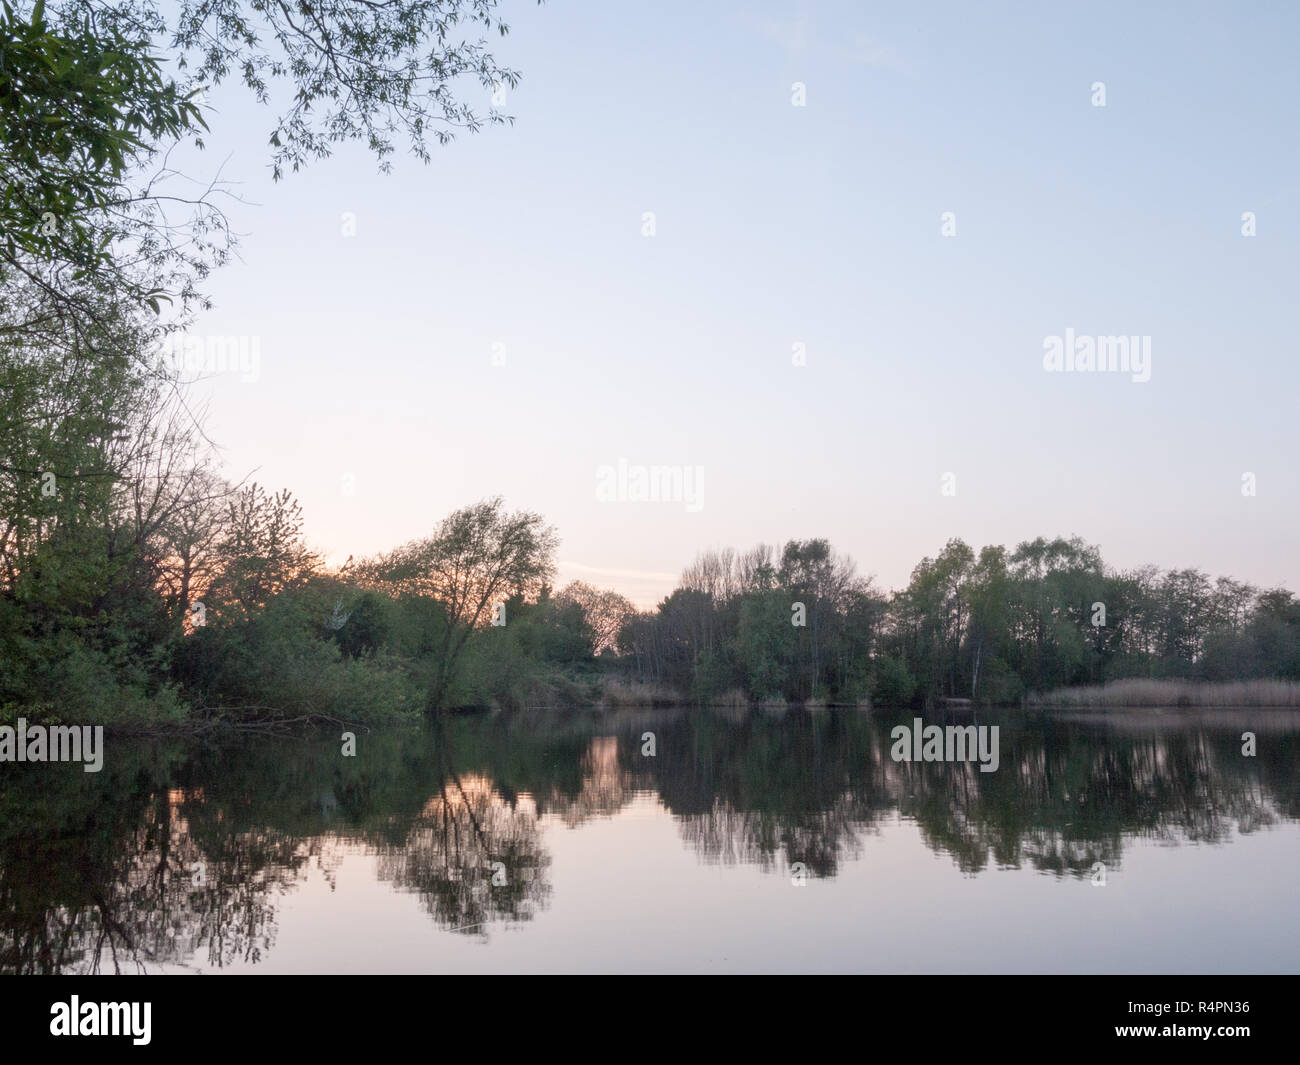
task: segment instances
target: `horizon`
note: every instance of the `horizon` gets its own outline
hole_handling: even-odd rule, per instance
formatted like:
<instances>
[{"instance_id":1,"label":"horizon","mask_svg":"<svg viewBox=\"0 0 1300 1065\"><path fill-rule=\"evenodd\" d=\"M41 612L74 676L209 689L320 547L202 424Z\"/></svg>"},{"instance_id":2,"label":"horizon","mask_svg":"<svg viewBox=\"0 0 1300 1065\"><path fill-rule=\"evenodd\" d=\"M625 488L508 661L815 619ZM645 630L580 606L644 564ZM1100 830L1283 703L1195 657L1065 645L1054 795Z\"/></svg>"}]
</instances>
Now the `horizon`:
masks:
<instances>
[{"instance_id":1,"label":"horizon","mask_svg":"<svg viewBox=\"0 0 1300 1065\"><path fill-rule=\"evenodd\" d=\"M681 586L689 566L706 552L730 549L740 552L758 544L711 544L700 546L676 574L664 573L647 575L629 571L600 569L561 559L556 561L556 577L548 587L555 593L571 582L579 581L600 589L615 591L623 595L641 612L653 612L665 597ZM1010 554L1017 547L1040 539L1048 542L1080 540L1100 553L1104 572L1109 575L1128 573L1150 566L1162 573L1187 570L1200 572L1214 580L1221 578L1240 580L1237 574L1213 572L1199 566L1168 566L1152 560L1132 566L1117 566L1105 557L1105 545L1091 543L1073 534L1058 533L1018 538L1003 544L967 543L977 554L984 547L1005 547ZM669 582L667 590L653 599L643 600L619 584L619 580L635 582L642 577L653 577L656 582ZM849 554L847 558L855 564L857 576L868 580L874 590L888 597L905 590L909 582L886 586L854 556ZM326 558L326 571L337 574L341 565L363 558L349 554L342 563ZM1289 584L1259 585L1244 581L1261 593L1275 590L1294 591ZM769 543L778 553L783 545L797 538L783 537ZM932 560L940 551L925 552L914 561L914 567L924 560ZM413 541L395 544L376 554L382 554ZM838 550L838 545L828 540L831 550ZM309 531L305 542L312 547ZM563 544L562 530L556 530ZM961 537L950 537L946 543Z\"/></svg>"}]
</instances>

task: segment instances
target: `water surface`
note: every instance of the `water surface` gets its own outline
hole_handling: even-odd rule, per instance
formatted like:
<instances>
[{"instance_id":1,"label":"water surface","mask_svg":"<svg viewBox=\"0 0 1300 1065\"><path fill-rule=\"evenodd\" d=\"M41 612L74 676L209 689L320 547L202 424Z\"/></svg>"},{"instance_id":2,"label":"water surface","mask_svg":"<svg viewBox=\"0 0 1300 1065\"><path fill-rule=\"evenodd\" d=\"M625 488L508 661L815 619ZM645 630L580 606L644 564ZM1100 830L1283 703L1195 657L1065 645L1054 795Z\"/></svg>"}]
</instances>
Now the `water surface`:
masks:
<instances>
[{"instance_id":1,"label":"water surface","mask_svg":"<svg viewBox=\"0 0 1300 1065\"><path fill-rule=\"evenodd\" d=\"M0 972L466 972L483 971L1300 972L1300 714L1266 711L1131 713L1119 717L980 715L979 723L1000 725L999 771L981 774L976 764L895 763L888 730L914 716L877 711L645 711L472 715L403 731L357 732L356 757L343 757L339 733L290 736L243 735L210 742L109 739L103 772L88 775L75 765L0 766ZM1245 730L1257 733L1257 755L1241 754Z\"/></svg>"}]
</instances>

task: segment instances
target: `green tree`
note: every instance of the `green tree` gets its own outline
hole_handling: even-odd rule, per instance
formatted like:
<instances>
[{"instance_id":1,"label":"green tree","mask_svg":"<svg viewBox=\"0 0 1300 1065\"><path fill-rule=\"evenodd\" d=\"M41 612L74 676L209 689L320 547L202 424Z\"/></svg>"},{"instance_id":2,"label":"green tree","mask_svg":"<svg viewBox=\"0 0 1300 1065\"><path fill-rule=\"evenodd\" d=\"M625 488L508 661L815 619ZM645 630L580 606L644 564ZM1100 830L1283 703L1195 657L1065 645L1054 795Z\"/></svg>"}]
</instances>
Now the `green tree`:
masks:
<instances>
[{"instance_id":1,"label":"green tree","mask_svg":"<svg viewBox=\"0 0 1300 1065\"><path fill-rule=\"evenodd\" d=\"M218 572L208 592L209 605L221 617L231 621L248 621L265 609L273 598L293 589L303 587L319 567L320 559L304 544L301 508L288 489L272 495L256 482L236 494L227 504L222 538L216 549Z\"/></svg>"},{"instance_id":2,"label":"green tree","mask_svg":"<svg viewBox=\"0 0 1300 1065\"><path fill-rule=\"evenodd\" d=\"M497 61L488 45L489 34L507 34L495 0L295 0L267 3L256 0L4 0L0 5L0 284L21 277L31 281L55 311L86 327L105 300L159 311L165 301L187 309L205 305L197 287L212 267L226 261L233 243L217 198L229 188L221 182L197 182L202 191L193 197L166 163L166 153L180 140L202 145L206 126L199 95L231 79L276 111L269 134L274 177L330 154L335 145L356 140L368 146L387 170L397 140L427 163L430 145L512 119L493 104L476 110L459 93L467 82L486 90L517 85L519 73ZM0 333L20 331L44 320L51 307L9 305L0 316ZM172 47L171 64L155 51L159 41Z\"/></svg>"},{"instance_id":3,"label":"green tree","mask_svg":"<svg viewBox=\"0 0 1300 1065\"><path fill-rule=\"evenodd\" d=\"M789 692L792 662L796 649L797 629L791 624L791 601L787 592L774 589L745 596L741 603L735 642L737 656L749 692L758 699L783 697Z\"/></svg>"},{"instance_id":4,"label":"green tree","mask_svg":"<svg viewBox=\"0 0 1300 1065\"><path fill-rule=\"evenodd\" d=\"M17 5L7 0L0 7L0 285L26 278L43 293L73 306L85 323L96 321L98 309L85 280L111 276L135 298L157 308L163 292L126 263L143 255L159 266L156 219L148 204L124 187L125 178L149 159L158 145L203 128L199 109L179 85L167 78L148 38L157 20L137 26L128 16L135 6L129 2L107 12L91 2ZM12 316L13 306L0 320L0 332L21 330L42 317ZM129 250L113 247L116 240L137 237Z\"/></svg>"},{"instance_id":5,"label":"green tree","mask_svg":"<svg viewBox=\"0 0 1300 1065\"><path fill-rule=\"evenodd\" d=\"M558 542L553 529L535 512L506 512L499 496L457 511L442 521L433 536L412 542L357 567L358 579L395 592L428 597L441 603L446 613L446 622L437 651L429 698L431 707L440 708L454 678L463 651L473 631L492 622L495 608L513 596L535 594L554 577L554 553Z\"/></svg>"}]
</instances>

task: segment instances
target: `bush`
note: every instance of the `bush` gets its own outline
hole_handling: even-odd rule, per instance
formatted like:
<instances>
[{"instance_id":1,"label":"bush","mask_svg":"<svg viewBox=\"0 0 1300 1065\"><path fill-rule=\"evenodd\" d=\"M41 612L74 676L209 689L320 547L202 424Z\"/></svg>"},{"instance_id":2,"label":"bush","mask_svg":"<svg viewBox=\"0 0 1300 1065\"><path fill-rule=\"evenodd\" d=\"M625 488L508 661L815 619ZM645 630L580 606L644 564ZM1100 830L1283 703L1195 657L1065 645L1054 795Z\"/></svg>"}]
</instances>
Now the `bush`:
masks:
<instances>
[{"instance_id":1,"label":"bush","mask_svg":"<svg viewBox=\"0 0 1300 1065\"><path fill-rule=\"evenodd\" d=\"M185 638L176 651L174 667L186 694L200 713L238 718L282 718L321 717L355 721L377 721L408 715L424 708L418 680L387 651L375 646L359 657L345 656L328 623L334 607L318 589L275 597L266 609L249 621L224 622L219 618Z\"/></svg>"},{"instance_id":2,"label":"bush","mask_svg":"<svg viewBox=\"0 0 1300 1065\"><path fill-rule=\"evenodd\" d=\"M890 707L902 707L910 705L916 690L916 681L907 667L901 660L893 657L882 657L876 661L871 690L872 704Z\"/></svg>"}]
</instances>

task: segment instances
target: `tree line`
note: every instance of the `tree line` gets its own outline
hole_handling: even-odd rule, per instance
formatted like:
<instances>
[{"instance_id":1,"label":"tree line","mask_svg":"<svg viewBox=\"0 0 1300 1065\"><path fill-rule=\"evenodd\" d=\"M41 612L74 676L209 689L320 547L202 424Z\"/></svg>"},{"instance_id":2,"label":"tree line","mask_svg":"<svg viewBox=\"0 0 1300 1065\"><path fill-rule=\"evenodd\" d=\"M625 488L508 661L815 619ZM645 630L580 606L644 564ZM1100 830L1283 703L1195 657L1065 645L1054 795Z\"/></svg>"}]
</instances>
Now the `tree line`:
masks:
<instances>
[{"instance_id":1,"label":"tree line","mask_svg":"<svg viewBox=\"0 0 1300 1065\"><path fill-rule=\"evenodd\" d=\"M678 588L655 609L628 619L619 642L639 678L709 699L735 692L750 699L917 705L949 698L992 704L1016 703L1028 693L1135 677L1225 680L1264 677L1300 679L1300 603L1288 589L1265 589L1191 569L1161 570L1151 565L1122 571L1104 565L1099 549L1076 538L1037 538L1010 548L994 545L976 551L958 538L917 564L906 587L886 595L823 539L793 540L778 549L764 544L746 552L707 550L684 572Z\"/></svg>"},{"instance_id":2,"label":"tree line","mask_svg":"<svg viewBox=\"0 0 1300 1065\"><path fill-rule=\"evenodd\" d=\"M464 706L583 705L616 695L626 701L769 701L920 706L947 698L1008 705L1033 692L1131 677L1300 679L1300 603L1287 589L1263 589L1196 570L1114 569L1078 537L973 549L956 538L916 566L906 587L887 595L823 538L702 552L683 572L677 588L652 610L638 610L620 593L575 582L555 590L557 533L538 513L509 511L496 497L449 514L427 537L332 569L307 544L300 506L291 493L224 479L180 379L141 347L134 358L110 359L58 349L12 348L0 369L0 700L3 714L125 724L255 718L365 720Z\"/></svg>"},{"instance_id":3,"label":"tree line","mask_svg":"<svg viewBox=\"0 0 1300 1065\"><path fill-rule=\"evenodd\" d=\"M300 507L291 493L224 477L181 372L160 353L158 333L137 317L108 315L85 334L61 334L58 318L38 340L23 332L0 336L0 712L111 722L259 716L360 719L455 706L584 704L618 690L628 699L812 701L920 706L943 698L1014 704L1027 693L1130 677L1300 679L1300 604L1287 589L1263 589L1196 570L1112 569L1093 545L1061 538L974 549L957 539L916 566L906 587L887 595L823 538L704 552L684 570L678 587L652 610L638 611L621 594L576 583L554 589L556 533L538 514L508 511L498 497L458 510L420 540L331 570L307 544Z\"/></svg>"}]
</instances>

